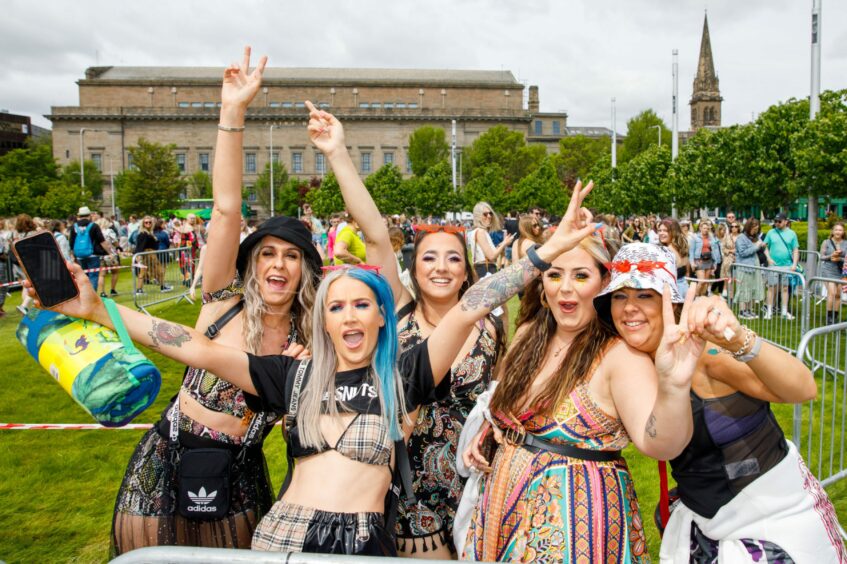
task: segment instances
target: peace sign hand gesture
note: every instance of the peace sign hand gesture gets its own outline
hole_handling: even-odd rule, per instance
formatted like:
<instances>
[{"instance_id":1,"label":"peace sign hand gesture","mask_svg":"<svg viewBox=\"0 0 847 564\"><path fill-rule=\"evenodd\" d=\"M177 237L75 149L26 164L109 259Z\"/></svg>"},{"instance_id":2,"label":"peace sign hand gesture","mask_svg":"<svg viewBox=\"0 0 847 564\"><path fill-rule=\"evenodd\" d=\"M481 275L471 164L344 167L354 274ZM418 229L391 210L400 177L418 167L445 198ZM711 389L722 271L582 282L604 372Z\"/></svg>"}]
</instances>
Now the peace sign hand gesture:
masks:
<instances>
[{"instance_id":1,"label":"peace sign hand gesture","mask_svg":"<svg viewBox=\"0 0 847 564\"><path fill-rule=\"evenodd\" d=\"M551 246L557 256L576 247L582 239L592 235L598 226L593 223L593 216L588 210L582 207L583 202L594 186L593 182L589 182L587 186L583 187L582 182L578 181L575 186L565 214L554 233L543 247Z\"/></svg>"},{"instance_id":2,"label":"peace sign hand gesture","mask_svg":"<svg viewBox=\"0 0 847 564\"><path fill-rule=\"evenodd\" d=\"M263 73L267 62L267 56L262 56L257 66L252 73L249 72L251 51L251 46L245 46L241 65L234 63L225 68L221 96L222 107L236 107L244 111L254 98L261 86Z\"/></svg>"},{"instance_id":3,"label":"peace sign hand gesture","mask_svg":"<svg viewBox=\"0 0 847 564\"><path fill-rule=\"evenodd\" d=\"M328 112L318 109L308 99L305 104L310 113L307 129L312 143L328 157L337 150L342 149L346 149L343 127L338 119Z\"/></svg>"},{"instance_id":4,"label":"peace sign hand gesture","mask_svg":"<svg viewBox=\"0 0 847 564\"><path fill-rule=\"evenodd\" d=\"M666 285L663 290L663 313L664 329L663 336L655 355L655 365L660 379L675 386L682 387L689 386L699 358L705 348L705 341L695 333L689 333L689 313L696 296L697 284L692 284L688 289L678 325L674 313L670 287Z\"/></svg>"}]
</instances>

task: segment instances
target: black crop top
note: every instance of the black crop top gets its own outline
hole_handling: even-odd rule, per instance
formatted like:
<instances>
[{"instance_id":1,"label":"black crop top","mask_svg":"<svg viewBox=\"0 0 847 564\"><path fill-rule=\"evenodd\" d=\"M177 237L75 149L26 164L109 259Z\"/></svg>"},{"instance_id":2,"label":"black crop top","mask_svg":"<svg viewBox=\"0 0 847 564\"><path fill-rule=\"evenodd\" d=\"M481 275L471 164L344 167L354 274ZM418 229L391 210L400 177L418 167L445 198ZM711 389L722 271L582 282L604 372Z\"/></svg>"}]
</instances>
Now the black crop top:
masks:
<instances>
[{"instance_id":1,"label":"black crop top","mask_svg":"<svg viewBox=\"0 0 847 564\"><path fill-rule=\"evenodd\" d=\"M332 449L353 460L369 464L389 465L392 442L381 414L380 402L373 385L369 368L336 372L336 399L340 412L357 414L341 435L334 446L321 449L303 446L300 442L296 425L289 430L288 447L294 458L305 457ZM243 393L249 409L286 414L290 402L293 385L292 381L300 362L287 356L256 356L248 353L250 376L258 395ZM450 379L447 374L437 388L434 383L426 340L402 353L398 361L398 370L403 381L406 409L412 411L422 404L446 397L450 392Z\"/></svg>"},{"instance_id":2,"label":"black crop top","mask_svg":"<svg viewBox=\"0 0 847 564\"><path fill-rule=\"evenodd\" d=\"M703 517L712 518L720 508L733 499L741 490L781 461L788 454L784 434L776 421L768 402L751 397L739 392L720 398L702 399L692 391L693 437L683 452L671 462L673 478L677 481L679 495L685 505Z\"/></svg>"}]
</instances>

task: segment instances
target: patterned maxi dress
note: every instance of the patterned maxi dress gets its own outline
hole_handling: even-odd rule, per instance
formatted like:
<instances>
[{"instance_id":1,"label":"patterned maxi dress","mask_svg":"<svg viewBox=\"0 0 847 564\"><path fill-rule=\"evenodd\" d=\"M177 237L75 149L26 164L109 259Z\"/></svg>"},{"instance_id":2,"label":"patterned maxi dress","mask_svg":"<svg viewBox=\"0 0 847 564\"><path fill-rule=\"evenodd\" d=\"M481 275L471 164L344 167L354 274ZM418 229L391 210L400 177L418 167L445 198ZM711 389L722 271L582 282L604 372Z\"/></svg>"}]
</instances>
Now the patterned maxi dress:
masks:
<instances>
[{"instance_id":1,"label":"patterned maxi dress","mask_svg":"<svg viewBox=\"0 0 847 564\"><path fill-rule=\"evenodd\" d=\"M408 448L413 477L413 488L418 499L417 505L412 505L403 498L400 503L396 528L399 549L425 553L436 545L430 537L437 535L453 552L452 536L453 520L464 486L464 480L456 471L456 448L464 423L478 396L487 389L497 357L497 339L482 322L479 337L467 355L452 367L450 395L444 400L420 407L413 433L408 441ZM420 342L422 337L413 311L398 333L401 349L405 350Z\"/></svg>"},{"instance_id":2,"label":"patterned maxi dress","mask_svg":"<svg viewBox=\"0 0 847 564\"><path fill-rule=\"evenodd\" d=\"M465 556L473 560L495 561L594 563L650 562L640 511L630 473L624 458L609 462L586 461L545 451L534 453L522 447L504 444L497 449L491 472L483 483L480 503L476 509L469 530ZM629 438L620 420L605 414L590 397L586 384L576 387L551 417L525 413L519 418L526 432L548 441L594 450L619 450L628 445Z\"/></svg>"}]
</instances>

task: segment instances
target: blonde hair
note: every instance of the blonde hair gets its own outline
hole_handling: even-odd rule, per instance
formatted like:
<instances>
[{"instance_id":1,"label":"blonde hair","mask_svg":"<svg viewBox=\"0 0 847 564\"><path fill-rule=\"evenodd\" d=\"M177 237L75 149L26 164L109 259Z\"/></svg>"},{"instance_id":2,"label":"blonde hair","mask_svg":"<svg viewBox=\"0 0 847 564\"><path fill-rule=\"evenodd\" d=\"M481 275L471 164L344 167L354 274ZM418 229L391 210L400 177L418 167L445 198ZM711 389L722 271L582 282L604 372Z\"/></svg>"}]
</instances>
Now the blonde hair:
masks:
<instances>
[{"instance_id":1,"label":"blonde hair","mask_svg":"<svg viewBox=\"0 0 847 564\"><path fill-rule=\"evenodd\" d=\"M487 202L481 201L476 204L473 209L473 228L481 228L489 231L493 228L496 216L493 211L493 208ZM484 212L491 212L491 224L487 228L483 226L482 221Z\"/></svg>"},{"instance_id":2,"label":"blonde hair","mask_svg":"<svg viewBox=\"0 0 847 564\"><path fill-rule=\"evenodd\" d=\"M242 328L242 335L248 352L259 355L264 333L264 316L270 312L262 296L258 279L255 273L255 267L262 245L255 245L251 252L245 270L243 285L243 292L244 306ZM295 315L295 328L299 337L298 342L307 348L311 348L312 330L312 314L314 307L316 290L314 283L317 276L301 251L301 274L297 289L297 294L290 311Z\"/></svg>"}]
</instances>

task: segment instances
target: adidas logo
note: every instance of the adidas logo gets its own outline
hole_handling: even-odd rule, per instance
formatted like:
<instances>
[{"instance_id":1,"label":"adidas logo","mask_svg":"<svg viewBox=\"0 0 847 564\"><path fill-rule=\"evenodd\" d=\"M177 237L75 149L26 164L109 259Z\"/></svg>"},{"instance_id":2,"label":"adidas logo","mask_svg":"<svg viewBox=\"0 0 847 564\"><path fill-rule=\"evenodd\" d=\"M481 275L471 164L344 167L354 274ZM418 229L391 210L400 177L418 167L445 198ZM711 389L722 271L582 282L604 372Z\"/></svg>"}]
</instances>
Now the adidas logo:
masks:
<instances>
[{"instance_id":1,"label":"adidas logo","mask_svg":"<svg viewBox=\"0 0 847 564\"><path fill-rule=\"evenodd\" d=\"M196 504L201 505L207 505L212 502L215 498L217 494L217 490L207 494L204 487L201 486L200 490L196 493L188 491L188 495L191 500Z\"/></svg>"}]
</instances>

